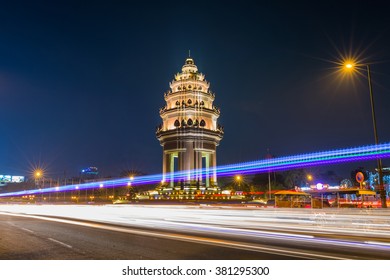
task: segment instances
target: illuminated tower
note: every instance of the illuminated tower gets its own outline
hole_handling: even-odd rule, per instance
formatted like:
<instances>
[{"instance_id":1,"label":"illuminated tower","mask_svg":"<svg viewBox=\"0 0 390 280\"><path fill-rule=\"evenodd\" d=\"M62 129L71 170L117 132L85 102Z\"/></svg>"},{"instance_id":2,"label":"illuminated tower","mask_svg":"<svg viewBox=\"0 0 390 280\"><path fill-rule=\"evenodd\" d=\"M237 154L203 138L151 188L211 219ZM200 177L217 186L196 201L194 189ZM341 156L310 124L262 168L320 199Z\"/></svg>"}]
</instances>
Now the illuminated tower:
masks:
<instances>
[{"instance_id":1,"label":"illuminated tower","mask_svg":"<svg viewBox=\"0 0 390 280\"><path fill-rule=\"evenodd\" d=\"M160 109L160 115L162 119L162 123L157 129L156 135L163 149L163 181L169 183L170 188L176 188L180 187L186 189L217 190L216 157L216 148L223 136L223 128L217 124L217 120L220 114L220 110L212 104L216 95L209 90L210 84L205 80L205 76L201 73L199 73L193 59L189 57L182 68L182 72L175 75L173 80L170 84L170 89L163 95L167 105ZM185 173L185 179L178 182L173 182L173 172L182 171ZM206 170L203 175L198 171L202 169Z\"/></svg>"}]
</instances>

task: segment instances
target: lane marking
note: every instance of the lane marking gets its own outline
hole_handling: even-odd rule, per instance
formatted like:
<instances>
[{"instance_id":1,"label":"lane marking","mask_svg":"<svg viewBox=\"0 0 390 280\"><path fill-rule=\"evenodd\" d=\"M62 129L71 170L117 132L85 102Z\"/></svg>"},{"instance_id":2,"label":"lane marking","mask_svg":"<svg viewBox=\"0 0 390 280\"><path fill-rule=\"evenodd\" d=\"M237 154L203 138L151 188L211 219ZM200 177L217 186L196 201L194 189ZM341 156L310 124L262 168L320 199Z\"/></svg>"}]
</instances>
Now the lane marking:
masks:
<instances>
[{"instance_id":1,"label":"lane marking","mask_svg":"<svg viewBox=\"0 0 390 280\"><path fill-rule=\"evenodd\" d=\"M48 238L48 240L52 241L61 245L69 248L74 248L72 246L57 240L52 238Z\"/></svg>"},{"instance_id":2,"label":"lane marking","mask_svg":"<svg viewBox=\"0 0 390 280\"><path fill-rule=\"evenodd\" d=\"M35 232L31 230L26 228L21 227L19 228L25 231L30 233L34 233Z\"/></svg>"}]
</instances>

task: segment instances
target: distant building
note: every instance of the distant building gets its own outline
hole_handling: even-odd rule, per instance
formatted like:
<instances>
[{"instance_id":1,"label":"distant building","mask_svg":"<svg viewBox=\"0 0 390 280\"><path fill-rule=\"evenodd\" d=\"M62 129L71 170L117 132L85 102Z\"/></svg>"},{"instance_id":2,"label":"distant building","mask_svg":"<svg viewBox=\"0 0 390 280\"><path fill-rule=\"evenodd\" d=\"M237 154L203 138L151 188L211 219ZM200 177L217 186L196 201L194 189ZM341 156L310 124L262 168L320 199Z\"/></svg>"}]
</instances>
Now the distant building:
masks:
<instances>
[{"instance_id":1,"label":"distant building","mask_svg":"<svg viewBox=\"0 0 390 280\"><path fill-rule=\"evenodd\" d=\"M369 184L374 190L378 191L379 177L378 171L379 170L375 169L375 172L369 172L368 180L367 180ZM389 194L390 190L390 167L385 167L387 168L382 168L383 180L384 187L386 191L387 194Z\"/></svg>"},{"instance_id":2,"label":"distant building","mask_svg":"<svg viewBox=\"0 0 390 280\"><path fill-rule=\"evenodd\" d=\"M99 172L97 167L89 167L81 170L80 174L82 179L87 180L96 179L98 176Z\"/></svg>"},{"instance_id":3,"label":"distant building","mask_svg":"<svg viewBox=\"0 0 390 280\"><path fill-rule=\"evenodd\" d=\"M81 172L83 174L94 175L98 175L98 168L96 167L87 167L89 168L82 169Z\"/></svg>"}]
</instances>

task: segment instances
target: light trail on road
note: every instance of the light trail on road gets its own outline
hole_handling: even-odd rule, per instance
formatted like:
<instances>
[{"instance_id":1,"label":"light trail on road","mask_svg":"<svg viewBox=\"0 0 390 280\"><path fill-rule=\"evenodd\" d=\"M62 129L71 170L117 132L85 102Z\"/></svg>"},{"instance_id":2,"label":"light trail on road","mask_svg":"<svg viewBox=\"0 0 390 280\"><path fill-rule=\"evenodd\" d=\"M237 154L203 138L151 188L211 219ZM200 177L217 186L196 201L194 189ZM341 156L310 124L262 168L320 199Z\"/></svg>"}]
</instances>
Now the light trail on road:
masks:
<instances>
[{"instance_id":1,"label":"light trail on road","mask_svg":"<svg viewBox=\"0 0 390 280\"><path fill-rule=\"evenodd\" d=\"M349 250L376 252L383 258L390 259L390 218L386 210L377 209L368 211L354 209L330 210L289 209L289 211L278 209L251 209L227 207L203 206L171 206L120 205L90 206L86 205L0 205L0 213L16 215L27 215L42 219L50 219L67 218L63 222L87 226L89 222L104 223L89 225L103 229L114 230L110 225L125 226L129 233L150 235L157 234L159 238L183 238L193 242L208 242L221 243L220 246L236 246L253 250L268 247L256 243L268 240L273 243L301 245L316 249L320 246L340 251L338 255L327 255L323 253L310 253L306 250L296 250L286 251L287 255L292 256L294 251L296 257L299 251L300 257L313 258L349 258L344 256ZM153 231L153 233L142 233L142 230ZM199 236L207 239L201 239L193 236Z\"/></svg>"},{"instance_id":2,"label":"light trail on road","mask_svg":"<svg viewBox=\"0 0 390 280\"><path fill-rule=\"evenodd\" d=\"M234 175L238 173L243 174L248 174L270 172L320 165L342 163L356 161L371 160L375 160L379 158L383 158L390 157L390 142L385 144L373 145L362 147L336 150L291 156L261 160L222 166L216 166L217 175L221 177ZM132 186L148 184L160 183L163 177L162 173L161 174L149 175L136 177L132 179L124 178L96 182L81 184L75 184L62 186L21 191L15 192L1 193L0 197L18 196L38 194L53 192L60 192L105 187L116 187L125 186L131 183ZM188 178L188 173L191 172L205 176L209 171L205 169L200 170L189 170L177 172L173 174L174 181L179 181Z\"/></svg>"}]
</instances>

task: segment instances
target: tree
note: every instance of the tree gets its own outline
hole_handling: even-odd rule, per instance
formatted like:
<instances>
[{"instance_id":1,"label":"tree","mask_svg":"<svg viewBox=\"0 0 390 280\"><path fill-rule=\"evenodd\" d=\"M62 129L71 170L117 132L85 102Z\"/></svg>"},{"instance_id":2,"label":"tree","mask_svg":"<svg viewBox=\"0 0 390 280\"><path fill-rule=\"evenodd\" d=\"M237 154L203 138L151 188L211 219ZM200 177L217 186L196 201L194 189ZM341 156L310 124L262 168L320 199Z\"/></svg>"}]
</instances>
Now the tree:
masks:
<instances>
[{"instance_id":1,"label":"tree","mask_svg":"<svg viewBox=\"0 0 390 280\"><path fill-rule=\"evenodd\" d=\"M353 185L352 181L349 179L344 179L340 182L340 186L344 188L351 188Z\"/></svg>"},{"instance_id":2,"label":"tree","mask_svg":"<svg viewBox=\"0 0 390 280\"><path fill-rule=\"evenodd\" d=\"M249 192L250 190L250 184L246 181L245 177L239 175L235 175L237 176L232 177L229 182L228 181L224 187L224 189L234 191L238 191Z\"/></svg>"},{"instance_id":3,"label":"tree","mask_svg":"<svg viewBox=\"0 0 390 280\"><path fill-rule=\"evenodd\" d=\"M129 178L129 181L127 185L121 187L116 190L116 194L119 196L126 197L126 199L130 199L134 198L139 191L140 187L135 188L131 185L131 181L136 177L146 175L143 172L135 169L126 169L121 171L120 176L121 177L125 178Z\"/></svg>"},{"instance_id":4,"label":"tree","mask_svg":"<svg viewBox=\"0 0 390 280\"><path fill-rule=\"evenodd\" d=\"M293 169L295 170L291 170L284 172L284 185L288 188L293 188L296 186L300 187L305 186L307 181L306 177L306 173L308 173L303 169Z\"/></svg>"},{"instance_id":5,"label":"tree","mask_svg":"<svg viewBox=\"0 0 390 280\"><path fill-rule=\"evenodd\" d=\"M268 191L269 189L269 185L271 182L271 189L274 190L280 189L284 189L284 185L283 183L284 179L282 174L274 172L269 173L271 174L265 173L263 173L255 174L253 178L252 179L252 184L256 186L260 191Z\"/></svg>"}]
</instances>

